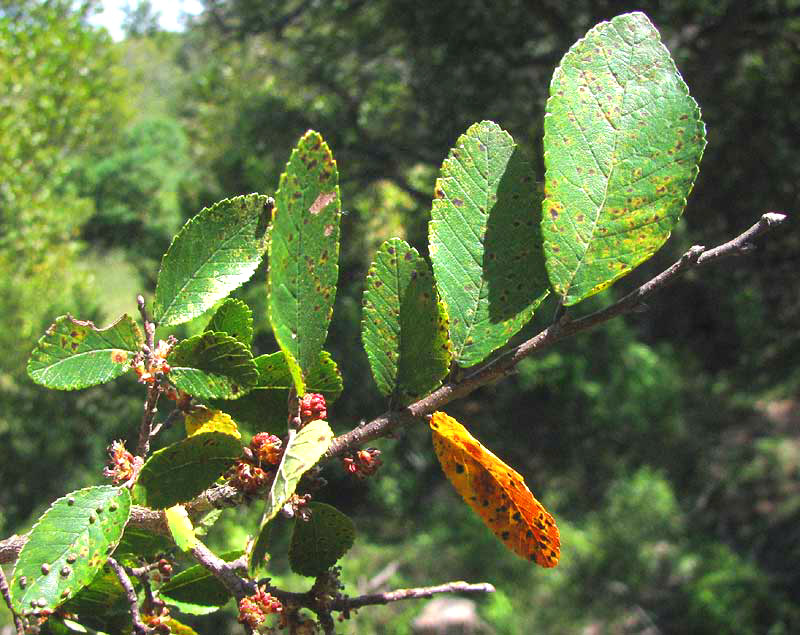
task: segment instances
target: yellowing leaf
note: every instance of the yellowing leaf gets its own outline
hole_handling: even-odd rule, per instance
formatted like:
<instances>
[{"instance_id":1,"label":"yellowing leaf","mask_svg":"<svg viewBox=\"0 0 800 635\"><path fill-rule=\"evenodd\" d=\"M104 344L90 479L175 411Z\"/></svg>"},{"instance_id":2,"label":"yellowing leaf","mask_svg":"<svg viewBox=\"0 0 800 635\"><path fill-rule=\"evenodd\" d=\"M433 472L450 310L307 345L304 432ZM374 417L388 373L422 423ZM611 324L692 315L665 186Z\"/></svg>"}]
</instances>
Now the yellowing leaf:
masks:
<instances>
[{"instance_id":1,"label":"yellowing leaf","mask_svg":"<svg viewBox=\"0 0 800 635\"><path fill-rule=\"evenodd\" d=\"M560 553L560 537L554 519L535 498L525 484L523 477L486 448L453 418L441 412L434 412L430 421L433 437L434 450L445 474L462 497L479 515L496 536L514 553L543 567L553 567L557 565Z\"/></svg>"},{"instance_id":2,"label":"yellowing leaf","mask_svg":"<svg viewBox=\"0 0 800 635\"><path fill-rule=\"evenodd\" d=\"M176 505L165 510L165 515L166 521L175 543L182 551L187 552L191 550L195 545L197 541L194 532L194 528L186 510L182 505Z\"/></svg>"},{"instance_id":3,"label":"yellowing leaf","mask_svg":"<svg viewBox=\"0 0 800 635\"><path fill-rule=\"evenodd\" d=\"M186 415L185 420L187 437L206 432L219 432L241 439L241 435L236 424L229 415L219 410L199 407Z\"/></svg>"}]
</instances>

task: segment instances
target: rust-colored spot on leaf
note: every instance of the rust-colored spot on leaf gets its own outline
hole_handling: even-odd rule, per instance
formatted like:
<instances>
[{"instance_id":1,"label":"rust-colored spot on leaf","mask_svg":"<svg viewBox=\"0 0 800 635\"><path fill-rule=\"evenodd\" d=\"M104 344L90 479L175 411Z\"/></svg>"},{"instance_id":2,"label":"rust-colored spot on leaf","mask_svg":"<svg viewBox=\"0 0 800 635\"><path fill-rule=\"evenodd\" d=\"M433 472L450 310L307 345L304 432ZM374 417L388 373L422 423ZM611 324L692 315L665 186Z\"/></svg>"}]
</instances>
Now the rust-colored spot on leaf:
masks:
<instances>
[{"instance_id":1,"label":"rust-colored spot on leaf","mask_svg":"<svg viewBox=\"0 0 800 635\"><path fill-rule=\"evenodd\" d=\"M435 412L430 419L435 452L445 474L465 501L479 514L484 522L507 547L523 559L529 559L544 567L552 567L557 564L560 552L560 536L554 520L527 488L522 477L478 441L456 420L441 412Z\"/></svg>"},{"instance_id":2,"label":"rust-colored spot on leaf","mask_svg":"<svg viewBox=\"0 0 800 635\"><path fill-rule=\"evenodd\" d=\"M116 349L111 352L111 358L113 363L118 364L125 364L128 359L128 352L120 349Z\"/></svg>"},{"instance_id":3,"label":"rust-colored spot on leaf","mask_svg":"<svg viewBox=\"0 0 800 635\"><path fill-rule=\"evenodd\" d=\"M320 193L309 208L309 212L313 215L317 214L330 204L336 197L335 191L324 193Z\"/></svg>"}]
</instances>

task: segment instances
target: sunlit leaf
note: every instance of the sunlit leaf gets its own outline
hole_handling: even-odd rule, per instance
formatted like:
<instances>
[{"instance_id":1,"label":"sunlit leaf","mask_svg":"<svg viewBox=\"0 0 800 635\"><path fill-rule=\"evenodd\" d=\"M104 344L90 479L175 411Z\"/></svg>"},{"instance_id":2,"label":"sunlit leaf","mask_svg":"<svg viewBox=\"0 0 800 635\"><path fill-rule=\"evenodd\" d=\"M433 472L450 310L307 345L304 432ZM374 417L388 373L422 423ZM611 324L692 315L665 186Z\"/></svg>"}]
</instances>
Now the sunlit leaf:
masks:
<instances>
[{"instance_id":1,"label":"sunlit leaf","mask_svg":"<svg viewBox=\"0 0 800 635\"><path fill-rule=\"evenodd\" d=\"M256 194L251 194L221 201L211 207L204 209L186 223L176 236L163 258L158 276L154 303L152 311L154 320L161 325L180 324L200 315L250 278L259 264L267 247L270 206L268 197Z\"/></svg>"},{"instance_id":2,"label":"sunlit leaf","mask_svg":"<svg viewBox=\"0 0 800 635\"><path fill-rule=\"evenodd\" d=\"M83 388L107 382L129 370L131 358L140 348L144 340L138 327L129 315L124 315L116 322L105 329L97 329L92 322L78 320L69 315L58 317L37 344L29 360L27 370L30 377L37 383L52 389L71 390Z\"/></svg>"},{"instance_id":3,"label":"sunlit leaf","mask_svg":"<svg viewBox=\"0 0 800 635\"><path fill-rule=\"evenodd\" d=\"M293 151L276 193L269 257L268 290L268 313L275 337L287 357L291 374L298 394L304 394L308 375L317 366L319 354L323 347L332 315L337 283L341 205L339 197L338 172L331 151L318 133L308 130Z\"/></svg>"},{"instance_id":4,"label":"sunlit leaf","mask_svg":"<svg viewBox=\"0 0 800 635\"><path fill-rule=\"evenodd\" d=\"M542 227L548 275L555 290L568 306L602 290L652 256L663 245L683 211L694 182L705 145L705 128L696 104L655 28L643 13L630 13L596 25L568 51L553 75L546 110L544 143L546 172Z\"/></svg>"},{"instance_id":5,"label":"sunlit leaf","mask_svg":"<svg viewBox=\"0 0 800 635\"><path fill-rule=\"evenodd\" d=\"M194 532L194 528L186 510L182 505L176 505L165 510L165 518L170 532L177 546L181 551L188 552L194 547L197 541Z\"/></svg>"},{"instance_id":6,"label":"sunlit leaf","mask_svg":"<svg viewBox=\"0 0 800 635\"><path fill-rule=\"evenodd\" d=\"M401 405L425 394L436 387L449 370L450 354L447 318L443 306L438 301L430 268L417 252L401 239L393 239L384 243L379 250L367 276L363 302L362 339L374 378L382 395L396 396Z\"/></svg>"},{"instance_id":7,"label":"sunlit leaf","mask_svg":"<svg viewBox=\"0 0 800 635\"><path fill-rule=\"evenodd\" d=\"M13 608L20 613L37 609L54 609L92 581L120 540L129 516L131 501L128 489L109 486L97 486L79 490L55 501L36 523L19 555L10 584Z\"/></svg>"},{"instance_id":8,"label":"sunlit leaf","mask_svg":"<svg viewBox=\"0 0 800 635\"><path fill-rule=\"evenodd\" d=\"M253 319L252 312L244 301L234 298L228 298L219 306L206 327L205 331L224 332L238 340L247 347L251 346L253 334Z\"/></svg>"},{"instance_id":9,"label":"sunlit leaf","mask_svg":"<svg viewBox=\"0 0 800 635\"><path fill-rule=\"evenodd\" d=\"M197 406L185 416L185 423L187 436L209 432L221 432L240 439L241 435L236 424L228 414L214 409L209 409L201 406Z\"/></svg>"},{"instance_id":10,"label":"sunlit leaf","mask_svg":"<svg viewBox=\"0 0 800 635\"><path fill-rule=\"evenodd\" d=\"M256 384L258 379L258 372L249 349L239 341L226 333L205 332L182 341L168 355L167 360L171 368L169 378L179 389L199 398L217 398L234 399L243 395L246 389Z\"/></svg>"},{"instance_id":11,"label":"sunlit leaf","mask_svg":"<svg viewBox=\"0 0 800 635\"><path fill-rule=\"evenodd\" d=\"M436 283L450 320L450 336L455 360L463 367L472 366L484 360L491 352L505 344L531 317L549 291L541 246L539 199L536 194L533 169L523 157L510 135L493 122L483 121L472 126L460 137L444 162L436 185L429 229L430 251Z\"/></svg>"},{"instance_id":12,"label":"sunlit leaf","mask_svg":"<svg viewBox=\"0 0 800 635\"><path fill-rule=\"evenodd\" d=\"M430 421L435 452L444 472L460 495L492 531L508 548L519 556L545 567L553 567L557 565L560 553L560 538L554 519L534 497L525 484L523 477L481 444L456 420L441 412L434 412Z\"/></svg>"}]
</instances>

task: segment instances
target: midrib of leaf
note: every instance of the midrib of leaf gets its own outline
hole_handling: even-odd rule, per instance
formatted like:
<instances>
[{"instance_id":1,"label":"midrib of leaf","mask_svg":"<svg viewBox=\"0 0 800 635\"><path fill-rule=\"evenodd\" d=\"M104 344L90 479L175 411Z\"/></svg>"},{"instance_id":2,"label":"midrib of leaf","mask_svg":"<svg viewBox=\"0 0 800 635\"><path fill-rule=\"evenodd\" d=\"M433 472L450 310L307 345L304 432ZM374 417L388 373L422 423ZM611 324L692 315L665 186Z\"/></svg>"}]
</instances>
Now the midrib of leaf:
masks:
<instances>
[{"instance_id":1,"label":"midrib of leaf","mask_svg":"<svg viewBox=\"0 0 800 635\"><path fill-rule=\"evenodd\" d=\"M606 113L593 91L589 82L587 88L614 132L614 145L611 156L611 164L604 189L602 201L596 208L590 232L576 266L565 289L565 295L569 291L576 276L583 266L594 233L608 198L610 184L615 168L618 164L617 157L618 142L621 134L619 128ZM575 123L589 146L599 172L604 173L597 157L593 145L586 136L585 131L580 125L578 117L575 117ZM609 64L607 63L608 70L623 90L621 101L624 105L630 80L623 85ZM629 57L627 67L631 68L634 48L638 42L628 43ZM576 235L580 236L578 229L575 225L572 217L568 215L569 221ZM622 32L614 25L621 38L627 43ZM575 116L574 107L570 103L570 110Z\"/></svg>"},{"instance_id":2,"label":"midrib of leaf","mask_svg":"<svg viewBox=\"0 0 800 635\"><path fill-rule=\"evenodd\" d=\"M209 254L206 258L194 271L173 297L169 304L164 306L162 312L162 317L168 314L177 301L181 294L191 282L197 280L210 279L214 276L200 276L194 275L199 271L215 256L220 253L227 250L231 250L232 248L227 247L228 243L236 238L247 228L247 224L243 224L237 232L233 234L226 240L222 242L220 248ZM205 232L207 228L203 227L200 229ZM204 234L203 238L205 241L206 237Z\"/></svg>"}]
</instances>

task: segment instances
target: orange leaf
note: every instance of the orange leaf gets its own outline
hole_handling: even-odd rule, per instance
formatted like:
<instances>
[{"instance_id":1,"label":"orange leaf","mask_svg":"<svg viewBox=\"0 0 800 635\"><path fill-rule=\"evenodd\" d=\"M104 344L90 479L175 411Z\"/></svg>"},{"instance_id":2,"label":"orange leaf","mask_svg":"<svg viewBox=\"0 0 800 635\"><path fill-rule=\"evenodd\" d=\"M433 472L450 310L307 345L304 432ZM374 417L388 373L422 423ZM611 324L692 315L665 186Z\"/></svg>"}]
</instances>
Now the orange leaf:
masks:
<instances>
[{"instance_id":1,"label":"orange leaf","mask_svg":"<svg viewBox=\"0 0 800 635\"><path fill-rule=\"evenodd\" d=\"M508 548L521 557L544 567L553 567L557 565L560 553L560 537L554 519L534 497L525 484L523 477L486 448L453 418L441 412L434 412L430 420L435 452L445 474L465 501L476 511L491 530Z\"/></svg>"}]
</instances>

